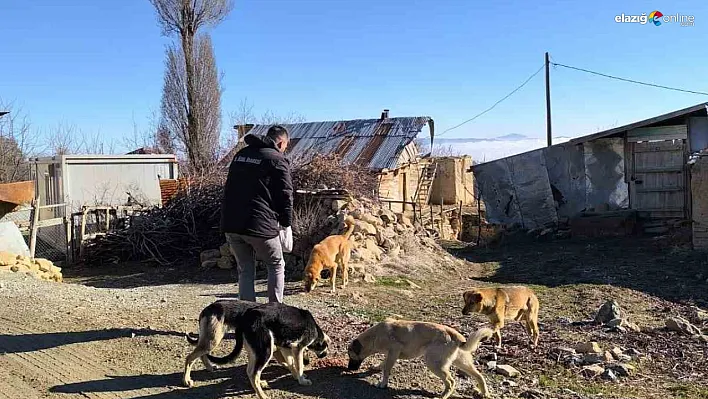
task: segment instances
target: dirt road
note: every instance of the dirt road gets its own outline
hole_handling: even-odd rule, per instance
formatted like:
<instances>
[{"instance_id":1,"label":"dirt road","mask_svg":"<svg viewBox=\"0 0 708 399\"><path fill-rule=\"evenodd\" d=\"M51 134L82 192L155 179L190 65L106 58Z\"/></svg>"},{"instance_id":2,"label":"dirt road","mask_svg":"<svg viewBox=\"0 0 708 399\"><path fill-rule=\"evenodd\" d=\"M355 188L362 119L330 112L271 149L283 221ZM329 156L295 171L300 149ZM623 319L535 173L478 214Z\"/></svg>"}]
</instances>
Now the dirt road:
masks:
<instances>
[{"instance_id":1,"label":"dirt road","mask_svg":"<svg viewBox=\"0 0 708 399\"><path fill-rule=\"evenodd\" d=\"M582 243L548 244L542 252L537 245L458 254L473 260L467 273L415 280L413 286L395 277L379 279L376 284L353 283L350 288L334 296L323 290L307 296L299 293L299 284L290 284L286 303L310 309L334 342L330 358L345 365L347 343L368 325L389 315L443 322L468 334L486 321L481 317L463 317L460 312L460 292L468 286L488 283L529 283L537 290L541 303L541 347L530 350L521 327L512 323L504 331L505 348L497 353L499 361L516 367L523 375L510 380L486 370L484 358L495 352L488 344L481 347L477 358L495 397L599 398L708 398L708 374L700 365L708 356L708 346L664 331L637 334L613 335L594 327L572 327L567 321L587 318L607 296L617 299L643 327L660 327L666 314L685 315L691 303L705 304L707 283L695 276L705 265L705 259L663 251L651 258L642 247L633 248L604 246L600 252ZM188 390L180 387L183 360L191 349L182 334L195 330L198 312L213 300L235 295L234 276L228 271L211 272L210 276L194 275L179 269L150 269L125 267L115 274L108 270L67 271L67 283L51 283L13 274L0 275L0 398L142 398L159 399L182 398L253 398L241 357L236 365L209 374L198 362L193 376L196 386ZM285 370L273 365L264 373L272 388L268 393L273 398L428 398L442 391L442 384L418 361L404 361L395 367L388 391L375 388L380 376L374 373L351 374L339 366L313 364L307 375L315 384L301 388ZM618 382L585 379L575 370L563 369L550 355L555 348L589 340L599 341L603 347L621 346L642 352L637 374ZM639 275L662 276L663 258L682 263L682 270L673 270L664 290L640 280ZM457 397L474 398L470 378L458 377ZM221 353L228 352L231 340L221 347ZM561 261L573 256L573 263ZM544 274L548 285L541 285Z\"/></svg>"}]
</instances>

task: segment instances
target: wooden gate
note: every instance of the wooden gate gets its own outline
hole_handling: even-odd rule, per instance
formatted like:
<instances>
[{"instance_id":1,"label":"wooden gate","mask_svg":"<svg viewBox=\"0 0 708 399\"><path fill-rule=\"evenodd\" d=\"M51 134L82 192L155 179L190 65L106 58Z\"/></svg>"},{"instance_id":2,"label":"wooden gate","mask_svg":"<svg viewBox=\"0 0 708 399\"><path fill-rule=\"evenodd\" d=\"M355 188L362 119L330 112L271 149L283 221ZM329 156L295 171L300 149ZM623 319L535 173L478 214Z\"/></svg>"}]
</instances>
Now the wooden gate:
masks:
<instances>
[{"instance_id":1,"label":"wooden gate","mask_svg":"<svg viewBox=\"0 0 708 399\"><path fill-rule=\"evenodd\" d=\"M630 207L640 212L640 216L652 219L675 218L683 218L688 217L687 197L687 175L686 171L687 151L685 135L676 134L676 139L660 141L645 141L635 142L647 137L631 132L628 136L628 144L631 150L630 177L629 185L630 191ZM661 137L661 135L654 135L652 139Z\"/></svg>"}]
</instances>

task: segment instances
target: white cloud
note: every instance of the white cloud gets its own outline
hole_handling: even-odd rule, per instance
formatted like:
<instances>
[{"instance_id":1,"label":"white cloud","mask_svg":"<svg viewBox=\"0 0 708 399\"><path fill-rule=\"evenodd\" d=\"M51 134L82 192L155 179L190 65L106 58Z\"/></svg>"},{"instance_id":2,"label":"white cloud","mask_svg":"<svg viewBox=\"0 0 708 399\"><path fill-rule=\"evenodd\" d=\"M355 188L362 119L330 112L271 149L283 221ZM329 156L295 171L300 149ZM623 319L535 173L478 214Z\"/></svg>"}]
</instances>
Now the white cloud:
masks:
<instances>
[{"instance_id":1,"label":"white cloud","mask_svg":"<svg viewBox=\"0 0 708 399\"><path fill-rule=\"evenodd\" d=\"M547 145L545 138L525 138L527 137L512 140L492 139L470 139L469 141L461 140L447 140L441 139L435 144L436 152L448 153L451 151L456 154L470 155L475 162L487 162L541 148ZM553 139L553 144L559 144L571 139L567 137L559 137Z\"/></svg>"}]
</instances>

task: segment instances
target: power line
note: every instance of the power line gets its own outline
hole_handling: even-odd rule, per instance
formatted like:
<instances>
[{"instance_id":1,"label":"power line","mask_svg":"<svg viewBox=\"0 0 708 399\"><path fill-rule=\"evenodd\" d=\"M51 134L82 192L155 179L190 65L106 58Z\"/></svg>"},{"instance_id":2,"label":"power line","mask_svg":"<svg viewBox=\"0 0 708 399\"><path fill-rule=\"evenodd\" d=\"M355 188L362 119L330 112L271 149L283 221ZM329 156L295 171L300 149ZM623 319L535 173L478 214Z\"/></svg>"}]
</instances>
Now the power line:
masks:
<instances>
[{"instance_id":1,"label":"power line","mask_svg":"<svg viewBox=\"0 0 708 399\"><path fill-rule=\"evenodd\" d=\"M493 109L502 102L507 99L523 87L539 73L544 69L545 63L536 71L519 86L485 110L469 119L459 124L448 129L437 135L438 137L448 132L466 124L472 121L485 114Z\"/></svg>"},{"instance_id":2,"label":"power line","mask_svg":"<svg viewBox=\"0 0 708 399\"><path fill-rule=\"evenodd\" d=\"M550 65L562 67L583 72L617 80L633 83L641 85L665 89L675 91L694 94L703 95L708 95L708 93L704 92L683 89L666 86L634 80L615 76L597 72L581 68L575 67L553 62L552 61Z\"/></svg>"}]
</instances>

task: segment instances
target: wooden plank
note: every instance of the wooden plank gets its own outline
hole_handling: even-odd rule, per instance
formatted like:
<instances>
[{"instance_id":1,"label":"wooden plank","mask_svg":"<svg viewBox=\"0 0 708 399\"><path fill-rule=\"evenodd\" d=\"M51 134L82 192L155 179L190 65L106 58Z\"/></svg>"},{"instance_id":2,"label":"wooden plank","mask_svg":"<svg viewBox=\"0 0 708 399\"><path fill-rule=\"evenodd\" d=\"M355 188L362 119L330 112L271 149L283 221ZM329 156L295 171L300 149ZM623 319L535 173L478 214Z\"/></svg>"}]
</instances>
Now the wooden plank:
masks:
<instances>
[{"instance_id":1,"label":"wooden plank","mask_svg":"<svg viewBox=\"0 0 708 399\"><path fill-rule=\"evenodd\" d=\"M637 187L636 190L637 193L642 193L663 192L680 192L684 191L684 187L671 187L643 188Z\"/></svg>"},{"instance_id":2,"label":"wooden plank","mask_svg":"<svg viewBox=\"0 0 708 399\"><path fill-rule=\"evenodd\" d=\"M683 141L660 141L656 142L640 142L634 143L634 151L639 152L654 151L668 149L673 149L677 151L682 151L684 147Z\"/></svg>"},{"instance_id":3,"label":"wooden plank","mask_svg":"<svg viewBox=\"0 0 708 399\"><path fill-rule=\"evenodd\" d=\"M60 207L64 207L67 205L64 203L60 203L62 204L57 204L45 205L38 207L41 209L48 209Z\"/></svg>"},{"instance_id":4,"label":"wooden plank","mask_svg":"<svg viewBox=\"0 0 708 399\"><path fill-rule=\"evenodd\" d=\"M40 195L38 194L34 200L33 209L33 213L32 223L30 229L30 257L34 259L35 253L37 236L39 213Z\"/></svg>"},{"instance_id":5,"label":"wooden plank","mask_svg":"<svg viewBox=\"0 0 708 399\"><path fill-rule=\"evenodd\" d=\"M37 222L37 226L38 228L42 227L46 227L58 225L63 224L63 219L61 216L60 218L56 218L41 220Z\"/></svg>"},{"instance_id":6,"label":"wooden plank","mask_svg":"<svg viewBox=\"0 0 708 399\"><path fill-rule=\"evenodd\" d=\"M647 153L652 152L650 153L659 152L677 152L679 153L683 151L681 151L681 147L679 144L678 148L662 148L652 149L646 148L635 150L635 153ZM636 143L639 144L644 144L642 143ZM651 144L655 144L653 143L648 143Z\"/></svg>"},{"instance_id":7,"label":"wooden plank","mask_svg":"<svg viewBox=\"0 0 708 399\"><path fill-rule=\"evenodd\" d=\"M652 212L659 211L657 212L668 211L683 211L684 208L681 206L677 207L675 206L669 207L671 206L668 206L664 207L651 207L641 208L635 209L639 212Z\"/></svg>"},{"instance_id":8,"label":"wooden plank","mask_svg":"<svg viewBox=\"0 0 708 399\"><path fill-rule=\"evenodd\" d=\"M660 141L685 140L687 138L683 136L679 136L671 134L661 134L663 135L658 135L642 137L628 137L627 140L631 142L641 142Z\"/></svg>"},{"instance_id":9,"label":"wooden plank","mask_svg":"<svg viewBox=\"0 0 708 399\"><path fill-rule=\"evenodd\" d=\"M684 171L684 166L677 167L677 166L668 167L662 166L664 167L650 167L636 168L634 172L637 173L658 173L671 172L680 173Z\"/></svg>"},{"instance_id":10,"label":"wooden plank","mask_svg":"<svg viewBox=\"0 0 708 399\"><path fill-rule=\"evenodd\" d=\"M685 125L678 125L655 127L641 128L629 130L627 133L627 140L633 142L653 140L685 140L688 136L688 127Z\"/></svg>"}]
</instances>

